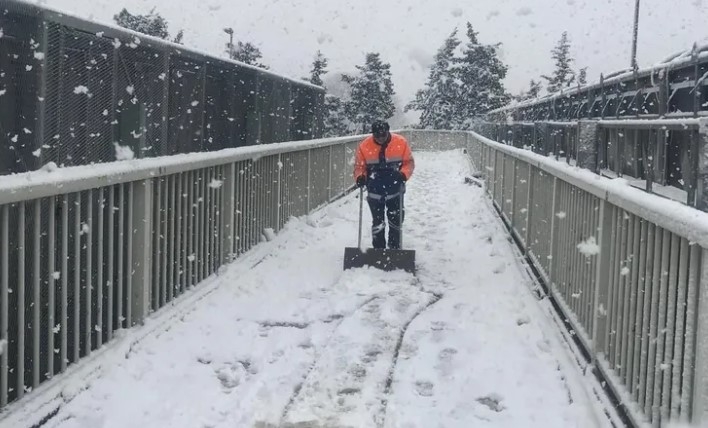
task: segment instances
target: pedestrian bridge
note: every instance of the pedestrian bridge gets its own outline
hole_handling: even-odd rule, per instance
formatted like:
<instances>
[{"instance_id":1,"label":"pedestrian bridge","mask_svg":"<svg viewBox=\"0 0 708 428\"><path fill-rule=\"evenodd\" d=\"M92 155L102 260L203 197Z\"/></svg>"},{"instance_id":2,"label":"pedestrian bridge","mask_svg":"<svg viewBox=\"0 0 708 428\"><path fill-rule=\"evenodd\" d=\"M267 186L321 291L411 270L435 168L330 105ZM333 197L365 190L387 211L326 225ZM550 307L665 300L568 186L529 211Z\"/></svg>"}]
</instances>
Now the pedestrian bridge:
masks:
<instances>
[{"instance_id":1,"label":"pedestrian bridge","mask_svg":"<svg viewBox=\"0 0 708 428\"><path fill-rule=\"evenodd\" d=\"M702 427L707 400L708 304L703 258L708 239L706 213L531 152L503 145L471 132L402 131L411 143L418 166L408 188L404 247L417 250L418 275L362 269L341 271L343 249L357 239L358 203L351 176L353 154L361 136L267 145L5 176L0 184L0 288L2 348L0 359L1 426L95 427L370 426L515 426L540 427L666 426L675 421Z\"/></svg>"}]
</instances>

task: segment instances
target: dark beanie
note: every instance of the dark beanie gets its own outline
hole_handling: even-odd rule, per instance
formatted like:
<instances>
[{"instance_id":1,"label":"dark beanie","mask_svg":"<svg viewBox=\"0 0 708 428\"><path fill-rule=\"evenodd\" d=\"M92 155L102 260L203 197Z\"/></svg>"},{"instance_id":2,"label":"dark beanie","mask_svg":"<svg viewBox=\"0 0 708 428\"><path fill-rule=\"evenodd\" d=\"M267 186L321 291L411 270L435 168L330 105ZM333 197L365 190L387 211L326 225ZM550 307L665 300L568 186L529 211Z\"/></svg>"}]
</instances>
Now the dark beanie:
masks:
<instances>
[{"instance_id":1,"label":"dark beanie","mask_svg":"<svg viewBox=\"0 0 708 428\"><path fill-rule=\"evenodd\" d=\"M377 137L383 137L387 135L389 131L390 128L388 123L384 121L380 120L377 120L373 122L371 129L372 134Z\"/></svg>"}]
</instances>

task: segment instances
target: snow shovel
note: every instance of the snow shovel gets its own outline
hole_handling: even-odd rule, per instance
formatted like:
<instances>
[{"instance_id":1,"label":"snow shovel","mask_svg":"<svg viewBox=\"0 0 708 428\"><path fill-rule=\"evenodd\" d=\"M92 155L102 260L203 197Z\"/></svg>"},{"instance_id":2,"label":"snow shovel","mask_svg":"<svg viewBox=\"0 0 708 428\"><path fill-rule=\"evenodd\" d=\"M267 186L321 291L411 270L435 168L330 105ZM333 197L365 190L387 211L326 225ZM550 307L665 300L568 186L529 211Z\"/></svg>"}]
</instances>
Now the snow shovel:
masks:
<instances>
[{"instance_id":1,"label":"snow shovel","mask_svg":"<svg viewBox=\"0 0 708 428\"><path fill-rule=\"evenodd\" d=\"M385 271L402 270L415 274L415 250L391 249L362 248L362 229L363 207L363 188L360 188L359 230L358 239L358 246L354 248L350 247L345 248L343 265L345 270L353 268L358 268L368 266L380 269ZM398 211L402 216L402 209Z\"/></svg>"}]
</instances>

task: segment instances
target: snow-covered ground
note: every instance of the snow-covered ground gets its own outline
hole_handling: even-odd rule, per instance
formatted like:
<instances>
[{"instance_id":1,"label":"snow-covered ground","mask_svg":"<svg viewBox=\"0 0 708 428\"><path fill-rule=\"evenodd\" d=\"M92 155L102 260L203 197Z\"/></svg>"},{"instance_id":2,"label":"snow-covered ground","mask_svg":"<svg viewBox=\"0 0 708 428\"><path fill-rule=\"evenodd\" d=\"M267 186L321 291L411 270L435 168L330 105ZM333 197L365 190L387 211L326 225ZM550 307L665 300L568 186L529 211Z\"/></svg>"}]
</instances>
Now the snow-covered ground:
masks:
<instances>
[{"instance_id":1,"label":"snow-covered ground","mask_svg":"<svg viewBox=\"0 0 708 428\"><path fill-rule=\"evenodd\" d=\"M502 226L491 211L480 188L463 184L470 167L462 152L416 153L417 169L407 192L404 247L417 249L418 275L362 269L342 272L343 249L356 243L358 211L357 195L351 195L304 219L293 219L276 238L255 248L252 253L222 271L216 289L166 330L150 336L119 358L112 357L88 388L68 394L73 396L45 426L58 428L99 427L273 427L277 426L342 427L597 427L606 426L584 389L582 375L574 368L557 329L529 290L530 279L522 271ZM365 225L371 221L366 209Z\"/></svg>"}]
</instances>

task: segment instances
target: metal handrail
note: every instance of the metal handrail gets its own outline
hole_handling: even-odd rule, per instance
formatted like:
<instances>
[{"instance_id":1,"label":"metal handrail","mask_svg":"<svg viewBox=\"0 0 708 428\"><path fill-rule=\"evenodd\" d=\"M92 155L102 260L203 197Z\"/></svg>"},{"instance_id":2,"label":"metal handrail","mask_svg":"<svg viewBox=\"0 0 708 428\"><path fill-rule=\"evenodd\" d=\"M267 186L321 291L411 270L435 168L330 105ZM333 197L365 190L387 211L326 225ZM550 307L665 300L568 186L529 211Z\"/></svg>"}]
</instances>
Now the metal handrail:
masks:
<instances>
[{"instance_id":1,"label":"metal handrail","mask_svg":"<svg viewBox=\"0 0 708 428\"><path fill-rule=\"evenodd\" d=\"M708 418L708 250L708 213L660 197L528 151L508 146L471 132L459 132L457 138L449 135L442 139L424 131L410 131L410 139L426 139L428 145L449 149L465 147L472 163L483 175L487 194L541 280L565 323L569 324L574 338L589 357L588 366L604 383L619 404L617 409L624 421L633 426L644 426L648 420L653 426L664 427L671 422L689 423L694 427L704 426Z\"/></svg>"},{"instance_id":2,"label":"metal handrail","mask_svg":"<svg viewBox=\"0 0 708 428\"><path fill-rule=\"evenodd\" d=\"M57 169L53 172L35 171L5 176L0 179L0 204L7 204L33 198L38 198L80 191L105 186L158 177L201 168L206 168L231 162L237 162L262 157L338 145L349 142L362 140L363 136L350 136L283 143L277 143L254 146L248 146L211 152L201 152L153 158L148 158L91 165L84 165Z\"/></svg>"},{"instance_id":3,"label":"metal handrail","mask_svg":"<svg viewBox=\"0 0 708 428\"><path fill-rule=\"evenodd\" d=\"M149 314L165 306L218 271L221 266L249 251L271 232L279 232L291 216L303 216L352 190L351 161L361 136L346 137L243 147L216 152L187 154L58 169L52 172L36 171L1 178L0 185L0 352L0 409L22 404L21 399L114 339L116 330L142 324Z\"/></svg>"}]
</instances>

